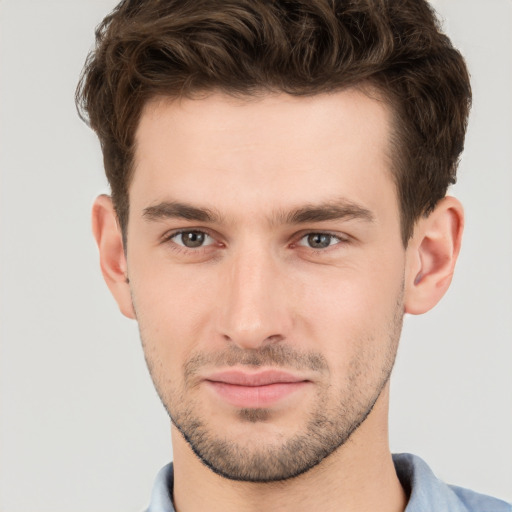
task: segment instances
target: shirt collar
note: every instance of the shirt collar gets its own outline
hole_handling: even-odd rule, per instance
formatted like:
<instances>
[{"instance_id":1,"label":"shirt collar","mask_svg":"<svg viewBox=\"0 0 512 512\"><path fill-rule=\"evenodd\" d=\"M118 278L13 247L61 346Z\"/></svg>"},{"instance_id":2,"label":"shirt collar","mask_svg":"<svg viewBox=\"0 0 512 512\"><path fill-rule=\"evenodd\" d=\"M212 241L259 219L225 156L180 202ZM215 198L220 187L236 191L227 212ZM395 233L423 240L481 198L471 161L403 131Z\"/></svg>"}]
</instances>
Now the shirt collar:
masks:
<instances>
[{"instance_id":1,"label":"shirt collar","mask_svg":"<svg viewBox=\"0 0 512 512\"><path fill-rule=\"evenodd\" d=\"M404 512L418 512L428 510L446 510L452 512L467 512L467 510L463 505L449 486L437 479L427 464L421 458L410 454L393 454L393 460L398 477L405 491L409 493L409 500Z\"/></svg>"},{"instance_id":2,"label":"shirt collar","mask_svg":"<svg viewBox=\"0 0 512 512\"><path fill-rule=\"evenodd\" d=\"M152 491L150 505L146 512L175 512L175 511L172 501L172 494L174 475L172 462L162 468L157 475Z\"/></svg>"},{"instance_id":3,"label":"shirt collar","mask_svg":"<svg viewBox=\"0 0 512 512\"><path fill-rule=\"evenodd\" d=\"M437 479L426 463L419 457L409 454L393 454L393 460L398 477L409 496L409 500L405 512L423 512L427 510L444 510L452 512L468 512L468 510L450 487ZM156 478L151 497L150 505L146 512L175 512L172 501L172 493L174 476L172 462L162 468Z\"/></svg>"}]
</instances>

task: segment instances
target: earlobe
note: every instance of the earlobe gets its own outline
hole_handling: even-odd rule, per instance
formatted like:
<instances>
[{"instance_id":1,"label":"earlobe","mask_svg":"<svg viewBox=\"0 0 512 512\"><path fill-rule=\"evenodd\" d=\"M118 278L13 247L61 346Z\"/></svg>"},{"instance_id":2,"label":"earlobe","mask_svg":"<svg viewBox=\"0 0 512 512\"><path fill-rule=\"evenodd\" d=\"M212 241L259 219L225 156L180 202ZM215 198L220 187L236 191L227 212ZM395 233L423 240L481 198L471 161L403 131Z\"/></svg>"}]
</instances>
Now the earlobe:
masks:
<instances>
[{"instance_id":1,"label":"earlobe","mask_svg":"<svg viewBox=\"0 0 512 512\"><path fill-rule=\"evenodd\" d=\"M92 211L92 224L93 234L97 243L100 255L100 265L103 276L122 313L129 318L135 318L135 314L132 303L127 272L127 263L123 245L123 240L121 231L113 205L110 197L106 195L102 195L95 199Z\"/></svg>"},{"instance_id":2,"label":"earlobe","mask_svg":"<svg viewBox=\"0 0 512 512\"><path fill-rule=\"evenodd\" d=\"M450 285L456 261L460 250L464 219L463 209L461 203L453 197L444 197L428 217L419 220L407 250L407 261L405 291L405 312L413 314L423 314L435 306L445 293Z\"/></svg>"}]
</instances>

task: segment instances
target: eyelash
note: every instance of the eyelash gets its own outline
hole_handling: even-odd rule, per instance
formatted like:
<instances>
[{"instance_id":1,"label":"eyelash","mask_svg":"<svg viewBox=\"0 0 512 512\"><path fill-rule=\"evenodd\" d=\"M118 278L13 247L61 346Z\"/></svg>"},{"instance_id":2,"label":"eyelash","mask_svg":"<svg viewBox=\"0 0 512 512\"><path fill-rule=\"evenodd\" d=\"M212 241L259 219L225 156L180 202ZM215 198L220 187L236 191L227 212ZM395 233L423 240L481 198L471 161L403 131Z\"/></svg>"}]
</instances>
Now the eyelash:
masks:
<instances>
[{"instance_id":1,"label":"eyelash","mask_svg":"<svg viewBox=\"0 0 512 512\"><path fill-rule=\"evenodd\" d=\"M320 231L313 231L302 234L299 238L297 242L293 243L292 246L298 245L310 251L317 253L326 253L330 249L340 245L344 245L349 243L350 239L348 237L328 232ZM328 247L316 248L305 245L300 245L300 242L311 236L326 236L330 238L330 243L334 239L338 241L333 244L329 243Z\"/></svg>"},{"instance_id":2,"label":"eyelash","mask_svg":"<svg viewBox=\"0 0 512 512\"><path fill-rule=\"evenodd\" d=\"M200 255L209 250L212 246L221 247L225 244L215 241L215 237L207 231L203 229L182 229L167 234L162 238L162 243L167 243L171 249L181 254L186 253L191 254ZM350 237L325 231L308 231L300 233L290 245L291 248L300 247L312 254L319 255L328 254L332 250L341 245L348 245L351 241ZM182 244L176 242L173 240L181 235L188 233L194 233L211 238L214 242L207 245L202 245L195 248L188 247ZM330 244L326 247L322 248L316 248L300 244L300 242L310 236L315 236L313 235L328 236L331 242L333 238L338 241L334 244Z\"/></svg>"},{"instance_id":3,"label":"eyelash","mask_svg":"<svg viewBox=\"0 0 512 512\"><path fill-rule=\"evenodd\" d=\"M181 253L186 252L200 253L210 247L215 245L219 246L224 245L218 242L214 243L216 238L206 231L202 229L181 229L183 230L174 231L165 235L162 239L162 244L167 244L174 250ZM193 233L205 236L211 238L214 242L210 244L206 245L202 245L195 248L188 247L182 244L177 243L177 242L173 240L182 235L189 233Z\"/></svg>"}]
</instances>

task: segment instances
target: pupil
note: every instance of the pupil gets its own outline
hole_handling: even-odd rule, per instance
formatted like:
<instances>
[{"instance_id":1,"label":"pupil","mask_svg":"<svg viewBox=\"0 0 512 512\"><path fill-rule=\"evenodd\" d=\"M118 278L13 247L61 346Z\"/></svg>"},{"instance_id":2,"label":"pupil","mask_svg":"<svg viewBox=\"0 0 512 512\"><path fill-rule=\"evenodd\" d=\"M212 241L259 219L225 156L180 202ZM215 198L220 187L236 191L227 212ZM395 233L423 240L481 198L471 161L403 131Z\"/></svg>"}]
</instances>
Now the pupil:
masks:
<instances>
[{"instance_id":1,"label":"pupil","mask_svg":"<svg viewBox=\"0 0 512 512\"><path fill-rule=\"evenodd\" d=\"M204 242L205 234L200 232L188 232L182 234L182 241L185 246L190 248L197 247L201 246Z\"/></svg>"},{"instance_id":2,"label":"pupil","mask_svg":"<svg viewBox=\"0 0 512 512\"><path fill-rule=\"evenodd\" d=\"M320 234L316 233L318 234L310 234L308 237L308 244L313 248L325 248L329 246L330 244L331 236L326 234Z\"/></svg>"}]
</instances>

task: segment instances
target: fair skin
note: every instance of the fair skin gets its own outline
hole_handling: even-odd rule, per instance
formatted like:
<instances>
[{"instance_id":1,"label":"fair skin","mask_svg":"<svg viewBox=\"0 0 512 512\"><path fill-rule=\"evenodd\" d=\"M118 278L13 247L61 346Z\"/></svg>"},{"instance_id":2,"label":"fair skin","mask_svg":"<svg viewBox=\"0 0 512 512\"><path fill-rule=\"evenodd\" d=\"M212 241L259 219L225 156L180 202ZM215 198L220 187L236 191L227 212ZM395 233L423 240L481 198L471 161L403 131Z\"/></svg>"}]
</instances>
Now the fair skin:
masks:
<instances>
[{"instance_id":1,"label":"fair skin","mask_svg":"<svg viewBox=\"0 0 512 512\"><path fill-rule=\"evenodd\" d=\"M449 285L460 246L463 216L459 201L447 196L427 218L420 218L406 249L401 240L398 202L391 172L389 139L391 116L388 106L354 89L346 91L300 99L280 94L238 100L216 92L200 99L156 100L145 106L138 129L135 172L129 191L130 211L125 248L109 197L98 197L93 210L93 228L100 251L102 272L123 314L138 321L146 359L158 393L173 420L174 500L177 512L212 511L402 511L407 500L395 473L388 445L387 417L390 373L398 343L403 312L421 314L437 304Z\"/></svg>"}]
</instances>

